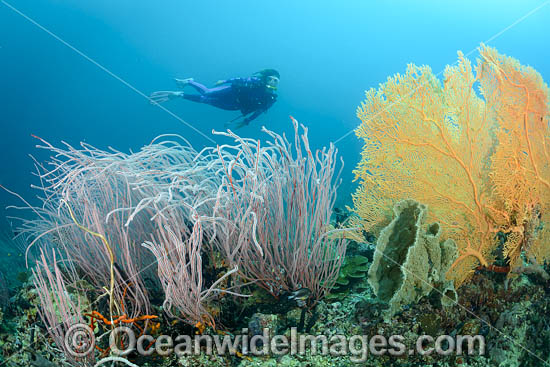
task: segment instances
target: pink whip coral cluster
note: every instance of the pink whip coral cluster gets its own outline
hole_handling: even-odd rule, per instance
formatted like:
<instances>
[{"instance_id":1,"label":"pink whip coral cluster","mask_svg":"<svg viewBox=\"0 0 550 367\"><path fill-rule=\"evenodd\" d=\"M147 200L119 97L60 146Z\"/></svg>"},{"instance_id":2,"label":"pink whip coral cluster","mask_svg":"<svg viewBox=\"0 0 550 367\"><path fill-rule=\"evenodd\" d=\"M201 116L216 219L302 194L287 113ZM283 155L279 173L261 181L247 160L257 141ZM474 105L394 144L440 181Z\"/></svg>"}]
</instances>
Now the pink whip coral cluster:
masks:
<instances>
[{"instance_id":1,"label":"pink whip coral cluster","mask_svg":"<svg viewBox=\"0 0 550 367\"><path fill-rule=\"evenodd\" d=\"M36 219L23 221L22 234L32 240L29 248L39 247L42 253L37 271L36 284L42 303L44 322L61 334L53 336L57 342L67 328L59 325L49 293L59 291L65 294L68 286L93 302L90 310L81 310L77 302L64 301L71 319L80 320L82 314L109 302L109 318L123 316L126 321L151 313L150 286L164 290L164 308L168 314L191 324L214 324L214 316L208 302L220 294L242 295L242 284L254 283L276 296L304 288L311 292L310 306L323 297L337 277L345 251L345 241L331 237L329 222L336 193L336 150L334 146L315 152L310 148L305 127L300 136L298 123L293 119L295 136L293 145L285 137L264 129L269 139L265 144L258 140L241 138L230 131L218 134L234 139L235 144L213 147L197 152L180 136L161 136L135 154L126 154L116 151L103 151L84 144L78 149L70 146L60 149L40 140L53 156L48 167L38 163L43 204L39 207L29 207L36 213ZM228 267L217 279L206 281L203 256L216 252ZM226 281L231 275L233 287Z\"/></svg>"},{"instance_id":2,"label":"pink whip coral cluster","mask_svg":"<svg viewBox=\"0 0 550 367\"><path fill-rule=\"evenodd\" d=\"M217 231L231 233L232 225L237 225L234 237L230 236L218 248L229 259L238 266L245 278L255 281L273 295L305 288L311 291L314 301L322 298L336 278L344 257L345 245L342 240L329 239L329 224L336 193L335 179L336 151L334 145L315 153L311 151L307 137L307 129L303 126L304 132L300 137L297 121L293 119L295 134L293 143L269 130L263 129L272 139L263 147L259 141L243 139L230 132L218 134L234 138L236 146L225 145L217 149L223 163L225 174L218 197L228 198L225 203L216 205L214 214L227 220L215 223Z\"/></svg>"}]
</instances>

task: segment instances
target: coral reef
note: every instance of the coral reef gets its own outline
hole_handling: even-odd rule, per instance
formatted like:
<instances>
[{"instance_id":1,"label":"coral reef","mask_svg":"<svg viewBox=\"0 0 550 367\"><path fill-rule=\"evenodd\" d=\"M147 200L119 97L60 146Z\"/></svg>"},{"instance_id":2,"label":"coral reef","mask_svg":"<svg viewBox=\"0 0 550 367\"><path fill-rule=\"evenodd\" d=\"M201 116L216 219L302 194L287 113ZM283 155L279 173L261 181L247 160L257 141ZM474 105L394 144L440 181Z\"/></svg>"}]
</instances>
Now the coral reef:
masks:
<instances>
[{"instance_id":1,"label":"coral reef","mask_svg":"<svg viewBox=\"0 0 550 367\"><path fill-rule=\"evenodd\" d=\"M529 333L523 340L530 349L536 340L533 333L546 332L545 326L534 318L534 314L542 312L549 305L539 286L530 282L527 277L522 276L523 281L516 283L516 289L506 291L503 286L501 280L489 278L485 272L474 276L471 283L459 290L466 308L456 305L453 309L445 311L425 299L400 313L392 324L384 322L382 310L370 291L348 297L342 302L326 303L322 300L319 304L319 310L322 316L316 323L311 333L329 336L341 334L349 337L360 334L370 335L379 334L387 335L400 334L405 336L407 343L414 345L415 340L421 335L427 334L436 336L444 334L453 335L459 333L479 333L486 336L489 343L496 343L509 351L510 365L525 366L540 366L540 360L526 352L517 341L511 341L508 335L498 332L496 328L507 324L498 321L504 310L517 310L510 314L521 314L521 320L514 321L511 326L516 325L518 321L527 326L520 328ZM246 356L209 356L205 354L194 356L179 357L176 362L172 357L156 361L156 366L257 366L286 365L291 366L308 365L349 366L354 365L347 356L322 356L309 351L301 355L267 356L262 357ZM501 360L500 351L492 352L488 347L485 356L473 355L422 355L416 354L400 357L369 355L361 365L372 366L405 366L409 367L421 365L426 367L457 366L469 367L480 366L500 366L497 362ZM297 317L293 310L282 316L265 314L252 316L250 320L261 319L260 323L280 333L285 333L288 327L293 323L288 321ZM478 319L470 313L470 308L481 315L482 319ZM546 349L539 347L542 354ZM502 320L514 318L506 316Z\"/></svg>"},{"instance_id":2,"label":"coral reef","mask_svg":"<svg viewBox=\"0 0 550 367\"><path fill-rule=\"evenodd\" d=\"M295 135L293 141L264 128L268 141L242 138L232 132L216 133L233 142L197 151L179 137L163 136L134 154L100 150L86 144L57 148L40 139L42 147L52 154L51 167L38 163L43 203L31 208L37 217L23 220L19 236L31 243L26 254L13 260L34 265L32 271L11 277L24 284L16 291L0 282L0 365L33 367L118 365L167 367L182 366L316 366L534 367L550 363L549 288L550 191L548 89L534 70L483 45L475 68L460 52L458 66L447 67L442 84L428 67L409 66L406 74L392 77L377 91L371 89L357 114L363 122L356 132L366 143L356 174L362 184L354 196L355 215L333 208L338 185L337 152L333 146L314 152L308 144L307 129L292 119ZM208 341L196 344L194 353L143 356L134 351L125 357L115 355L106 342L115 326L123 325L157 343L161 336L251 338L263 335L310 338L304 353L267 353L261 356L231 347L220 355L208 353ZM442 344L451 352L419 354L417 341L423 336L455 338L466 334L484 337L487 346L470 356L451 349L449 338ZM72 355L65 339L74 323L89 325L96 339L96 350L86 356ZM368 337L401 335L403 354L374 353ZM330 353L319 354L326 340L355 340L345 351L331 345Z\"/></svg>"},{"instance_id":3,"label":"coral reef","mask_svg":"<svg viewBox=\"0 0 550 367\"><path fill-rule=\"evenodd\" d=\"M366 278L369 267L368 265L369 261L366 257L359 255L352 256L346 256L338 277L335 282L334 287L330 290L330 294L326 295L328 299L338 299L342 297L342 295L349 293L353 287L357 284L359 280Z\"/></svg>"}]
</instances>

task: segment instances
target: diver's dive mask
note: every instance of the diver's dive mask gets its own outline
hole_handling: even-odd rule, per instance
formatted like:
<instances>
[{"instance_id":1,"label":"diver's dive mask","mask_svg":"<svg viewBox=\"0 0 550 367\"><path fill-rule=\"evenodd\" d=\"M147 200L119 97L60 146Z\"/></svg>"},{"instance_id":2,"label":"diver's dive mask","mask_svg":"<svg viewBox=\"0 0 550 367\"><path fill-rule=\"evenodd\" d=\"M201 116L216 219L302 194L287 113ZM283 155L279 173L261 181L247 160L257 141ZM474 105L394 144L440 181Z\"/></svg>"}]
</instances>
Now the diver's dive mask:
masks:
<instances>
[{"instance_id":1,"label":"diver's dive mask","mask_svg":"<svg viewBox=\"0 0 550 367\"><path fill-rule=\"evenodd\" d=\"M268 89L277 90L279 82L279 78L278 78L274 76L268 76L266 80L266 86Z\"/></svg>"}]
</instances>

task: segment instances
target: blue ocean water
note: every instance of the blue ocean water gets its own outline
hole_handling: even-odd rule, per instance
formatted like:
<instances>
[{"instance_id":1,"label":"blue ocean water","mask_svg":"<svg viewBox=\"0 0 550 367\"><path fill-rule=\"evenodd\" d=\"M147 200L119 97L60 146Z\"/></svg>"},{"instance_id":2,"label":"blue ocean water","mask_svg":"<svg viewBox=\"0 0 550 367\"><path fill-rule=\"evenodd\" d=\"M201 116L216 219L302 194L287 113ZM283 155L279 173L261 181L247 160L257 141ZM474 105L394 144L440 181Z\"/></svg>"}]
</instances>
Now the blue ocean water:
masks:
<instances>
[{"instance_id":1,"label":"blue ocean water","mask_svg":"<svg viewBox=\"0 0 550 367\"><path fill-rule=\"evenodd\" d=\"M176 89L172 79L190 77L209 86L219 79L249 75L263 68L276 68L281 74L278 101L268 112L238 132L244 136L261 137L260 127L265 126L275 131L291 133L290 114L309 127L310 141L317 148L338 140L337 146L345 162L338 205L349 204L354 187L352 170L358 161L362 143L350 132L360 124L354 113L368 88L377 86L389 76L404 71L408 63L427 64L437 73L456 61L457 49L476 57L475 47L484 42L536 69L548 81L550 77L550 50L548 46L550 8L545 1L386 1L227 1L192 1L170 0L159 2L136 0L96 1L56 0L0 0L0 151L2 165L0 183L33 202L33 163L28 154L46 158L33 147L38 142L31 134L39 136L58 146L62 140L74 145L84 141L100 148L113 147L121 151L136 150L159 134L178 133L190 140L197 149L213 144L158 107L151 105L136 90L147 95L156 90ZM178 116L209 136L212 129L220 130L239 113L219 110L209 106L178 100L164 105ZM6 205L19 204L19 200L0 189L0 215L4 218Z\"/></svg>"}]
</instances>

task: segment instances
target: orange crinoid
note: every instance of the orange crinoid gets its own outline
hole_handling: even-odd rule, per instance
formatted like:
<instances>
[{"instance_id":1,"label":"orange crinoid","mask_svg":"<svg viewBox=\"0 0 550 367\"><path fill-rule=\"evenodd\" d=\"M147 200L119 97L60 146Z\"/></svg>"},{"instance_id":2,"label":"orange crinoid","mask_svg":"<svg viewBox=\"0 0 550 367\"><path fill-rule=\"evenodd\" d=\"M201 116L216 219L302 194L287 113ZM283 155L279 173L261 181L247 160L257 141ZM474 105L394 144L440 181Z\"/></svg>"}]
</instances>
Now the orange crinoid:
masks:
<instances>
[{"instance_id":1,"label":"orange crinoid","mask_svg":"<svg viewBox=\"0 0 550 367\"><path fill-rule=\"evenodd\" d=\"M479 49L480 56L475 67L459 51L457 64L446 67L442 83L427 66L408 65L406 74L390 77L378 90L370 89L356 113L362 122L355 134L365 141L361 161L354 172L361 184L354 196L355 226L373 232L389 221L388 216L394 203L400 200L411 198L429 206L429 221L441 223L444 238L453 238L459 247L459 257L446 275L459 287L478 265L487 266L492 263L496 250L500 245L512 268L520 265L523 257L541 263L550 256L550 141L548 88L534 69L520 65L517 60L500 54L493 48L481 45Z\"/></svg>"}]
</instances>

